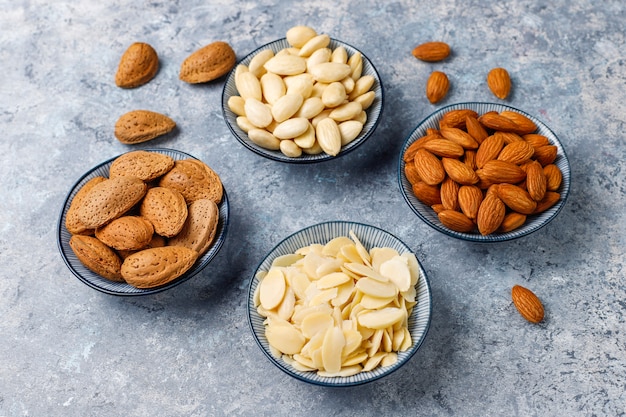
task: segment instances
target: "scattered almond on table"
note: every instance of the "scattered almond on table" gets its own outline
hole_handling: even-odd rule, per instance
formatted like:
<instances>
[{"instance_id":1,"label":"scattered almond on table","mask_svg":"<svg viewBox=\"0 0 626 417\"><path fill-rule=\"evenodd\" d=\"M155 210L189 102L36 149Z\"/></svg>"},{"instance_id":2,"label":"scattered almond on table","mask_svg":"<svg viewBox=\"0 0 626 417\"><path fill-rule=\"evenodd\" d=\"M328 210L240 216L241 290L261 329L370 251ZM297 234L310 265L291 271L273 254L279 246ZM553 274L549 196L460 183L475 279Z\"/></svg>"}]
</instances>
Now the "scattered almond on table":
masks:
<instances>
[{"instance_id":1,"label":"scattered almond on table","mask_svg":"<svg viewBox=\"0 0 626 417\"><path fill-rule=\"evenodd\" d=\"M513 286L511 294L513 302L519 313L528 321L536 324L540 322L544 319L544 308L538 297L530 290L519 285Z\"/></svg>"},{"instance_id":2,"label":"scattered almond on table","mask_svg":"<svg viewBox=\"0 0 626 417\"><path fill-rule=\"evenodd\" d=\"M144 85L154 78L159 68L159 59L156 51L151 45L141 42L136 42L131 44L121 57L115 77L116 85L122 88L135 88Z\"/></svg>"}]
</instances>

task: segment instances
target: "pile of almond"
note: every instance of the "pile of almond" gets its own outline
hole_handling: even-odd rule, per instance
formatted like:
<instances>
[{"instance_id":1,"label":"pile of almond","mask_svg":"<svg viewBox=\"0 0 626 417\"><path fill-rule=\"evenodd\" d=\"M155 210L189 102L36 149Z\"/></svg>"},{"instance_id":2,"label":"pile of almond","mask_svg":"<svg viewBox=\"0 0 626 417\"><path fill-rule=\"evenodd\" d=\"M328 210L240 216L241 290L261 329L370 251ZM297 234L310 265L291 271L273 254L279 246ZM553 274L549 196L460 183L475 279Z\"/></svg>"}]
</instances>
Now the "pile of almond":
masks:
<instances>
[{"instance_id":1,"label":"pile of almond","mask_svg":"<svg viewBox=\"0 0 626 417\"><path fill-rule=\"evenodd\" d=\"M554 162L557 156L557 148L546 136L535 133L537 128L534 122L524 115L516 111L488 112L482 115L471 109L459 109L446 112L439 122L439 129L427 129L426 134L409 145L403 156L405 164L404 173L417 199L434 210L443 225L455 231L465 233L478 231L481 235L509 232L523 225L528 217L546 210L559 201L562 173Z\"/></svg>"},{"instance_id":2,"label":"pile of almond","mask_svg":"<svg viewBox=\"0 0 626 417\"><path fill-rule=\"evenodd\" d=\"M239 94L229 97L228 104L230 110L237 115L236 123L256 145L269 150L278 150L288 157L300 157L303 153L313 155L323 153L333 156L337 155L343 147L358 137L367 119L366 111L376 99L374 91L370 91L376 79L370 75L362 75L363 63L361 54L357 52L349 56L343 45L330 50L331 38L326 34L319 34L309 26L295 26L287 31L286 38L290 46L275 53L272 49L265 49L254 56L247 66L242 64L237 66L235 72L235 85Z\"/></svg>"},{"instance_id":3,"label":"pile of almond","mask_svg":"<svg viewBox=\"0 0 626 417\"><path fill-rule=\"evenodd\" d=\"M72 234L69 244L77 257L87 268L105 278L117 282L125 282L137 288L151 288L165 285L185 273L209 248L215 237L219 220L219 207L224 193L220 177L202 161L194 159L175 160L167 155L155 152L134 151L121 155L112 162L109 177L97 176L85 183L75 195L66 214L65 227Z\"/></svg>"}]
</instances>

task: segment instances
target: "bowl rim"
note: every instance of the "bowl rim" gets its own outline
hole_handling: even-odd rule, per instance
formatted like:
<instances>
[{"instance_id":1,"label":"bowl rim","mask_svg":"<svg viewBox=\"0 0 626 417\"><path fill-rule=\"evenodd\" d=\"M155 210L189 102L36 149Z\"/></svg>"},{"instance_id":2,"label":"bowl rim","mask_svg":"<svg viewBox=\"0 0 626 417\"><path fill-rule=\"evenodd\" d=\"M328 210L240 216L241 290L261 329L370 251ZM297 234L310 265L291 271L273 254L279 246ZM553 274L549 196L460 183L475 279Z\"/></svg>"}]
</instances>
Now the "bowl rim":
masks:
<instances>
[{"instance_id":1,"label":"bowl rim","mask_svg":"<svg viewBox=\"0 0 626 417\"><path fill-rule=\"evenodd\" d=\"M129 150L99 163L89 169L79 177L70 188L63 201L57 223L56 234L57 247L66 266L75 277L88 286L100 292L111 295L126 297L152 295L170 289L188 280L202 271L216 256L225 242L230 220L230 206L226 189L223 185L223 196L221 201L218 205L219 211L219 216L222 221L218 225L214 241L208 251L203 254L185 274L166 284L156 287L145 289L136 288L124 283L118 283L111 281L110 285L128 288L129 292L119 291L102 285L97 282L110 283L96 274L85 267L85 270L94 275L94 280L84 276L77 270L70 260L70 256L75 257L69 247L69 238L66 242L63 238L65 234L71 235L65 228L65 218L71 202L85 180L99 170L109 165L117 158L127 153L137 151L143 151L177 155L181 159L190 158L200 160L192 155L182 151L168 148L147 148Z\"/></svg>"},{"instance_id":2,"label":"bowl rim","mask_svg":"<svg viewBox=\"0 0 626 417\"><path fill-rule=\"evenodd\" d=\"M424 294L420 299L418 305L426 303L425 324L418 329L421 333L419 339L413 340L413 344L409 350L399 353L398 362L385 370L375 370L359 374L352 377L324 377L308 378L306 373L295 370L289 365L283 361L274 357L271 353L262 343L253 324L253 314L261 318L254 306L254 292L258 284L257 274L265 262L269 263L278 256L277 251L290 240L303 233L336 225L349 228L354 226L371 230L393 240L400 246L406 248L408 252L416 254L409 246L396 236L388 231L378 227L359 222L339 220L332 220L318 223L300 229L283 238L269 251L264 256L253 271L248 285L247 304L247 316L248 324L254 340L264 354L277 368L298 380L315 385L327 387L347 387L361 385L378 380L393 373L410 361L423 344L430 328L432 318L433 302L432 290L428 276L420 260L416 257L420 273L418 284L418 295L423 292ZM411 316L413 322L419 318L415 308ZM369 374L366 379L358 375Z\"/></svg>"},{"instance_id":3,"label":"bowl rim","mask_svg":"<svg viewBox=\"0 0 626 417\"><path fill-rule=\"evenodd\" d=\"M569 196L571 185L571 171L568 157L562 144L557 136L548 125L536 117L524 111L505 103L470 101L472 102L461 102L447 105L436 110L421 120L405 139L401 148L398 162L397 177L400 190L405 201L413 212L425 223L432 228L448 236L462 240L480 243L490 243L507 241L517 239L528 235L542 228L551 222L563 208ZM405 163L403 159L403 155L409 145L419 138L426 129L426 125L434 121L438 122L441 116L447 111L466 108L476 110L484 107L515 111L520 113L531 119L543 133L558 149L556 162L564 175L561 186L561 198L557 203L545 212L537 214L532 221L513 231L504 233L495 233L485 236L475 233L464 233L454 231L442 225L436 217L432 209L416 199L404 174Z\"/></svg>"},{"instance_id":4,"label":"bowl rim","mask_svg":"<svg viewBox=\"0 0 626 417\"><path fill-rule=\"evenodd\" d=\"M246 148L259 155L274 161L295 164L310 164L334 160L351 152L359 147L369 139L374 133L381 121L384 108L385 92L382 80L378 71L369 58L362 51L348 43L331 37L329 45L343 46L362 55L364 72L366 67L374 77L375 81L372 90L379 91L375 102L366 110L368 117L363 130L355 140L343 147L337 155L333 156L323 153L315 155L303 155L297 158L286 156L279 151L267 150L251 142L246 135L231 119L236 119L237 115L232 112L228 106L228 99L233 95L227 91L232 87L234 90L234 76L238 65L242 64L247 65L252 58L260 52L266 49L283 44L288 47L286 36L262 45L258 47L238 61L227 75L223 86L221 103L223 119L233 136ZM376 118L371 119L372 113Z\"/></svg>"}]
</instances>

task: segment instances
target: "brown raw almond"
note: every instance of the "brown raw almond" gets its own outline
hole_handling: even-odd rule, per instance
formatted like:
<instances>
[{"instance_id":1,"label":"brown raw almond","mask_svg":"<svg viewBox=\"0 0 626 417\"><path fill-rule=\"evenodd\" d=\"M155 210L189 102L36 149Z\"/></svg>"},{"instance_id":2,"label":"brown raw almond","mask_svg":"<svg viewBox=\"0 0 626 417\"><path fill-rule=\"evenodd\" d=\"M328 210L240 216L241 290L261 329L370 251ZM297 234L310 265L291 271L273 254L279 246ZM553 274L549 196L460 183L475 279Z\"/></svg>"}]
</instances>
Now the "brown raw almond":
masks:
<instances>
[{"instance_id":1,"label":"brown raw almond","mask_svg":"<svg viewBox=\"0 0 626 417\"><path fill-rule=\"evenodd\" d=\"M113 161L110 168L109 177L112 178L119 176L131 176L136 177L146 182L152 181L168 172L174 165L174 160L170 156L160 153L140 150L128 152L120 156Z\"/></svg>"},{"instance_id":2,"label":"brown raw almond","mask_svg":"<svg viewBox=\"0 0 626 417\"><path fill-rule=\"evenodd\" d=\"M180 246L165 246L163 247L151 248L142 250L132 254L127 257L122 264L121 271L122 276L127 283L138 288L152 288L167 284L182 275L193 266L199 254L192 249Z\"/></svg>"},{"instance_id":3,"label":"brown raw almond","mask_svg":"<svg viewBox=\"0 0 626 417\"><path fill-rule=\"evenodd\" d=\"M479 146L478 142L470 135L466 132L460 128L446 127L442 127L440 130L440 134L445 138L454 142L460 145L465 149L477 149Z\"/></svg>"},{"instance_id":4,"label":"brown raw almond","mask_svg":"<svg viewBox=\"0 0 626 417\"><path fill-rule=\"evenodd\" d=\"M466 117L465 123L465 127L469 135L472 136L475 141L480 145L489 135L485 129L480 123L476 117L470 115Z\"/></svg>"},{"instance_id":5,"label":"brown raw almond","mask_svg":"<svg viewBox=\"0 0 626 417\"><path fill-rule=\"evenodd\" d=\"M514 132L518 129L516 124L511 120L495 112L489 112L484 114L478 118L479 122L485 127L497 131Z\"/></svg>"},{"instance_id":6,"label":"brown raw almond","mask_svg":"<svg viewBox=\"0 0 626 417\"><path fill-rule=\"evenodd\" d=\"M483 195L482 191L478 187L471 185L464 185L459 188L458 196L458 200L459 206L462 212L470 219L475 220L477 216L478 210L481 204L483 199Z\"/></svg>"},{"instance_id":7,"label":"brown raw almond","mask_svg":"<svg viewBox=\"0 0 626 417\"><path fill-rule=\"evenodd\" d=\"M453 180L448 176L441 184L440 193L442 204L446 209L453 210L459 210L458 197L458 192L460 187L458 183Z\"/></svg>"},{"instance_id":8,"label":"brown raw almond","mask_svg":"<svg viewBox=\"0 0 626 417\"><path fill-rule=\"evenodd\" d=\"M447 227L455 231L463 233L472 231L476 225L466 215L460 212L453 210L446 209L438 213L438 217L442 224Z\"/></svg>"},{"instance_id":9,"label":"brown raw almond","mask_svg":"<svg viewBox=\"0 0 626 417\"><path fill-rule=\"evenodd\" d=\"M142 217L125 215L116 219L95 231L95 236L106 245L117 250L137 250L147 246L151 240L154 232L153 224Z\"/></svg>"},{"instance_id":10,"label":"brown raw almond","mask_svg":"<svg viewBox=\"0 0 626 417\"><path fill-rule=\"evenodd\" d=\"M420 181L412 185L412 190L417 199L426 205L431 206L442 203L440 193L439 187L432 185L430 185L422 181Z\"/></svg>"},{"instance_id":11,"label":"brown raw almond","mask_svg":"<svg viewBox=\"0 0 626 417\"><path fill-rule=\"evenodd\" d=\"M530 134L537 130L537 126L531 119L524 115L518 112L505 110L505 111L500 112L500 115L505 117L513 121L517 126L516 134L517 133L521 135Z\"/></svg>"},{"instance_id":12,"label":"brown raw almond","mask_svg":"<svg viewBox=\"0 0 626 417\"><path fill-rule=\"evenodd\" d=\"M497 188L497 195L504 203L507 206L512 210L527 215L533 213L537 205L537 201L533 200L529 193L520 187L510 184L502 183Z\"/></svg>"},{"instance_id":13,"label":"brown raw almond","mask_svg":"<svg viewBox=\"0 0 626 417\"><path fill-rule=\"evenodd\" d=\"M514 230L520 227L525 223L527 216L521 213L515 212L508 212L505 216L502 222L498 231L502 233L506 233Z\"/></svg>"},{"instance_id":14,"label":"brown raw almond","mask_svg":"<svg viewBox=\"0 0 626 417\"><path fill-rule=\"evenodd\" d=\"M149 189L142 201L140 208L140 214L154 226L154 231L158 234L165 237L172 237L178 234L182 229L188 215L188 209L183 195L175 189L162 187L154 187Z\"/></svg>"},{"instance_id":15,"label":"brown raw almond","mask_svg":"<svg viewBox=\"0 0 626 417\"><path fill-rule=\"evenodd\" d=\"M426 85L426 95L429 101L434 104L440 101L447 95L450 85L449 79L446 74L440 71L434 71L430 75Z\"/></svg>"},{"instance_id":16,"label":"brown raw almond","mask_svg":"<svg viewBox=\"0 0 626 417\"><path fill-rule=\"evenodd\" d=\"M544 318L544 308L538 297L530 290L519 285L513 286L511 294L514 305L523 318L532 323L540 323Z\"/></svg>"},{"instance_id":17,"label":"brown raw almond","mask_svg":"<svg viewBox=\"0 0 626 417\"><path fill-rule=\"evenodd\" d=\"M115 77L115 81L116 85L122 88L135 88L144 85L154 78L159 68L159 61L157 53L151 45L141 42L137 42L130 45L121 57Z\"/></svg>"},{"instance_id":18,"label":"brown raw almond","mask_svg":"<svg viewBox=\"0 0 626 417\"><path fill-rule=\"evenodd\" d=\"M463 162L474 171L477 169L476 157L477 151L473 150L466 150L463 158Z\"/></svg>"},{"instance_id":19,"label":"brown raw almond","mask_svg":"<svg viewBox=\"0 0 626 417\"><path fill-rule=\"evenodd\" d=\"M410 184L412 185L420 181L421 181L421 179L414 164L412 163L406 163L404 169L405 175Z\"/></svg>"},{"instance_id":20,"label":"brown raw almond","mask_svg":"<svg viewBox=\"0 0 626 417\"><path fill-rule=\"evenodd\" d=\"M119 177L107 179L95 185L85 196L84 200L77 209L77 215L80 222L87 228L95 229L102 226L112 220L121 216L125 213L143 198L147 190L147 185L139 179L134 177L121 176Z\"/></svg>"},{"instance_id":21,"label":"brown raw almond","mask_svg":"<svg viewBox=\"0 0 626 417\"><path fill-rule=\"evenodd\" d=\"M182 230L175 236L169 239L168 244L172 246L183 246L195 250L201 256L208 250L215 237L217 229L219 217L219 208L214 202L208 199L199 199L190 204L188 208L188 216Z\"/></svg>"},{"instance_id":22,"label":"brown raw almond","mask_svg":"<svg viewBox=\"0 0 626 417\"><path fill-rule=\"evenodd\" d=\"M448 176L453 180L460 184L465 185L471 185L477 183L479 179L475 172L469 167L464 163L457 159L449 158L442 158L443 167Z\"/></svg>"},{"instance_id":23,"label":"brown raw almond","mask_svg":"<svg viewBox=\"0 0 626 417\"><path fill-rule=\"evenodd\" d=\"M510 143L504 147L497 157L498 160L510 162L514 164L520 164L530 159L533 155L535 150L529 143L523 140Z\"/></svg>"},{"instance_id":24,"label":"brown raw almond","mask_svg":"<svg viewBox=\"0 0 626 417\"><path fill-rule=\"evenodd\" d=\"M123 278L120 272L122 262L115 252L98 239L92 236L74 235L70 238L69 244L74 253L84 266L93 272L107 279L118 282L122 282Z\"/></svg>"},{"instance_id":25,"label":"brown raw almond","mask_svg":"<svg viewBox=\"0 0 626 417\"><path fill-rule=\"evenodd\" d=\"M440 157L458 158L464 155L465 152L462 146L457 143L447 139L435 139L427 141L423 144L423 148Z\"/></svg>"},{"instance_id":26,"label":"brown raw almond","mask_svg":"<svg viewBox=\"0 0 626 417\"><path fill-rule=\"evenodd\" d=\"M65 225L68 231L72 234L93 234L94 230L85 226L80 220L78 216L78 208L82 206L85 200L85 197L94 186L106 180L106 177L98 176L93 178L83 185L73 198L66 215Z\"/></svg>"},{"instance_id":27,"label":"brown raw almond","mask_svg":"<svg viewBox=\"0 0 626 417\"><path fill-rule=\"evenodd\" d=\"M426 183L430 185L435 185L441 183L445 177L445 172L441 161L433 154L425 149L419 149L416 153L414 159L414 164L421 179Z\"/></svg>"},{"instance_id":28,"label":"brown raw almond","mask_svg":"<svg viewBox=\"0 0 626 417\"><path fill-rule=\"evenodd\" d=\"M560 193L555 192L551 191L546 191L543 199L537 203L536 209L534 210L533 214L537 214L545 211L555 205L560 199Z\"/></svg>"},{"instance_id":29,"label":"brown raw almond","mask_svg":"<svg viewBox=\"0 0 626 417\"><path fill-rule=\"evenodd\" d=\"M557 147L553 145L544 145L546 146L541 146L535 149L534 158L536 160L543 166L551 164L555 161L557 154Z\"/></svg>"},{"instance_id":30,"label":"brown raw almond","mask_svg":"<svg viewBox=\"0 0 626 417\"><path fill-rule=\"evenodd\" d=\"M440 128L445 127L452 127L462 129L466 128L466 119L468 116L478 118L478 114L476 111L469 109L456 109L445 113L441 118L439 122Z\"/></svg>"},{"instance_id":31,"label":"brown raw almond","mask_svg":"<svg viewBox=\"0 0 626 417\"><path fill-rule=\"evenodd\" d=\"M489 160L478 170L476 172L480 178L495 183L506 183L515 184L524 180L527 174L517 165L506 161L494 160Z\"/></svg>"},{"instance_id":32,"label":"brown raw almond","mask_svg":"<svg viewBox=\"0 0 626 417\"><path fill-rule=\"evenodd\" d=\"M505 145L511 144L511 143L519 141L523 141L522 137L516 133L512 132L507 132L497 131L493 134L499 136L502 138Z\"/></svg>"},{"instance_id":33,"label":"brown raw almond","mask_svg":"<svg viewBox=\"0 0 626 417\"><path fill-rule=\"evenodd\" d=\"M440 61L445 59L449 56L451 51L450 46L446 43L438 41L434 41L421 44L417 46L413 49L412 54L417 59L428 62L435 62Z\"/></svg>"},{"instance_id":34,"label":"brown raw almond","mask_svg":"<svg viewBox=\"0 0 626 417\"><path fill-rule=\"evenodd\" d=\"M533 133L529 134L523 135L523 139L527 141L529 143L535 148L542 146L549 145L550 145L549 139L545 136L540 134L531 134Z\"/></svg>"},{"instance_id":35,"label":"brown raw almond","mask_svg":"<svg viewBox=\"0 0 626 417\"><path fill-rule=\"evenodd\" d=\"M510 92L511 88L511 80L509 74L507 70L503 68L495 68L490 70L487 76L487 83L489 88L495 96L501 99L506 99Z\"/></svg>"},{"instance_id":36,"label":"brown raw almond","mask_svg":"<svg viewBox=\"0 0 626 417\"><path fill-rule=\"evenodd\" d=\"M236 55L232 48L228 43L222 41L218 41L207 45L188 56L181 65L179 76L180 80L192 84L209 82L221 77L230 71L234 66L236 62Z\"/></svg>"},{"instance_id":37,"label":"brown raw almond","mask_svg":"<svg viewBox=\"0 0 626 417\"><path fill-rule=\"evenodd\" d=\"M430 133L415 140L406 150L403 156L403 159L406 163L413 160L418 149L424 148L425 143L431 140L436 139L441 139L442 137L438 134Z\"/></svg>"},{"instance_id":38,"label":"brown raw almond","mask_svg":"<svg viewBox=\"0 0 626 417\"><path fill-rule=\"evenodd\" d=\"M444 204L435 204L431 206L431 207L436 214L438 214L447 209L442 205Z\"/></svg>"},{"instance_id":39,"label":"brown raw almond","mask_svg":"<svg viewBox=\"0 0 626 417\"><path fill-rule=\"evenodd\" d=\"M121 142L125 144L135 144L145 142L166 134L172 131L176 126L175 122L167 116L156 112L145 110L135 110L124 114L116 121L114 135Z\"/></svg>"},{"instance_id":40,"label":"brown raw almond","mask_svg":"<svg viewBox=\"0 0 626 417\"><path fill-rule=\"evenodd\" d=\"M504 144L502 136L498 135L491 135L484 140L480 145L477 151L476 156L476 165L479 169L483 167L487 161L495 160L503 148Z\"/></svg>"},{"instance_id":41,"label":"brown raw almond","mask_svg":"<svg viewBox=\"0 0 626 417\"><path fill-rule=\"evenodd\" d=\"M527 165L526 170L527 175L526 180L526 188L530 196L536 201L542 200L546 192L548 183L547 178L541 165L536 161L532 161Z\"/></svg>"},{"instance_id":42,"label":"brown raw almond","mask_svg":"<svg viewBox=\"0 0 626 417\"><path fill-rule=\"evenodd\" d=\"M493 193L487 193L480 206L477 215L477 219L476 219L479 232L483 235L488 235L498 230L505 216L506 208L503 202Z\"/></svg>"},{"instance_id":43,"label":"brown raw almond","mask_svg":"<svg viewBox=\"0 0 626 417\"><path fill-rule=\"evenodd\" d=\"M562 181L562 173L560 169L555 164L549 164L542 168L545 176L546 176L547 184L547 190L552 191L556 191L560 188Z\"/></svg>"}]
</instances>

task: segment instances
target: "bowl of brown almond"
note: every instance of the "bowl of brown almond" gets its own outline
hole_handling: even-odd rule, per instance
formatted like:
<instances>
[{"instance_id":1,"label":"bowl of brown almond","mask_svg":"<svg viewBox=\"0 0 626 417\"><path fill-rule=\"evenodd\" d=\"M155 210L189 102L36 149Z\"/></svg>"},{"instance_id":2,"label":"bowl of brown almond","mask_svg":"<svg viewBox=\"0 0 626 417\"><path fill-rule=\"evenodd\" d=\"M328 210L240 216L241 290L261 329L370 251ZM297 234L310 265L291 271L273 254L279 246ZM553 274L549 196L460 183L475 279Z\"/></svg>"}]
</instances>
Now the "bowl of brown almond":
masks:
<instances>
[{"instance_id":1,"label":"bowl of brown almond","mask_svg":"<svg viewBox=\"0 0 626 417\"><path fill-rule=\"evenodd\" d=\"M373 133L379 123L383 108L383 88L380 77L371 61L361 52L349 44L332 38L327 34L318 34L314 29L307 26L295 26L287 31L286 37L263 45L242 59L228 75L222 95L222 106L224 119L235 138L246 148L262 156L279 162L296 163L312 163L330 160L348 153L364 143Z\"/></svg>"},{"instance_id":2,"label":"bowl of brown almond","mask_svg":"<svg viewBox=\"0 0 626 417\"><path fill-rule=\"evenodd\" d=\"M169 149L151 149L127 152L99 164L83 174L73 186L64 201L57 228L57 242L61 255L69 270L82 282L95 289L108 294L129 296L153 294L173 287L187 280L205 268L218 253L225 240L229 219L229 204L227 195L218 174L205 163L186 153Z\"/></svg>"},{"instance_id":3,"label":"bowl of brown almond","mask_svg":"<svg viewBox=\"0 0 626 417\"><path fill-rule=\"evenodd\" d=\"M564 206L570 191L570 165L564 149L558 138L550 128L537 118L525 112L504 104L469 102L442 107L422 121L406 139L399 156L398 177L401 192L408 205L420 219L433 228L451 237L478 242L497 242L523 237L540 229L554 219Z\"/></svg>"}]
</instances>

